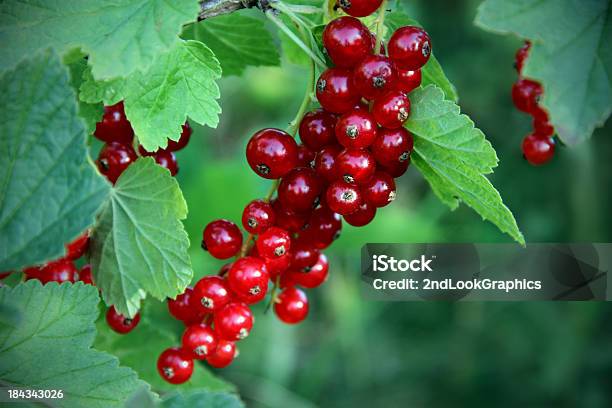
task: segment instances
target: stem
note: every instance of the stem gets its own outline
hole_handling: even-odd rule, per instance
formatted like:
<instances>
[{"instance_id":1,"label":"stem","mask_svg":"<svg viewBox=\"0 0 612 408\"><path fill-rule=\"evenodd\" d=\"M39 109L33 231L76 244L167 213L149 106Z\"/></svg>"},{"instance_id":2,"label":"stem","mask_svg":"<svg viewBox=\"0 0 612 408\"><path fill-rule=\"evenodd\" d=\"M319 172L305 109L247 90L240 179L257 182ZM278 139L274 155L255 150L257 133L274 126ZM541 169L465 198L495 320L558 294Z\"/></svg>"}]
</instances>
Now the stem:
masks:
<instances>
[{"instance_id":1,"label":"stem","mask_svg":"<svg viewBox=\"0 0 612 408\"><path fill-rule=\"evenodd\" d=\"M376 38L375 53L380 54L382 47L382 41L384 26L385 13L387 4L387 0L383 0L380 7L376 22Z\"/></svg>"},{"instance_id":2,"label":"stem","mask_svg":"<svg viewBox=\"0 0 612 408\"><path fill-rule=\"evenodd\" d=\"M272 290L270 294L271 295L269 303L266 306L264 313L265 314L268 312L272 305L275 301L277 291L280 286L280 274L279 274L276 279Z\"/></svg>"},{"instance_id":3,"label":"stem","mask_svg":"<svg viewBox=\"0 0 612 408\"><path fill-rule=\"evenodd\" d=\"M295 13L289 5L280 1L273 3L269 6L285 14L299 27L303 27L309 29L313 26L313 24L304 20Z\"/></svg>"},{"instance_id":4,"label":"stem","mask_svg":"<svg viewBox=\"0 0 612 408\"><path fill-rule=\"evenodd\" d=\"M321 13L321 8L313 6L302 5L284 4L284 7L294 13L305 14L316 14Z\"/></svg>"}]
</instances>

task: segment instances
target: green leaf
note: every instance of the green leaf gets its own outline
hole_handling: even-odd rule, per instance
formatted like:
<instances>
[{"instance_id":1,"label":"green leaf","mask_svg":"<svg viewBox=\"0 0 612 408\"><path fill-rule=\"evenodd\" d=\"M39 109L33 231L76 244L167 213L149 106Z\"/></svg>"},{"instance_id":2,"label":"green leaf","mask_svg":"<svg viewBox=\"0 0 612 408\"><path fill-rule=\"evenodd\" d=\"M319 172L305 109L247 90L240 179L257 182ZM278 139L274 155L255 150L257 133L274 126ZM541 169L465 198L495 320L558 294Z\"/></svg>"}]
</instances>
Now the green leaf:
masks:
<instances>
[{"instance_id":1,"label":"green leaf","mask_svg":"<svg viewBox=\"0 0 612 408\"><path fill-rule=\"evenodd\" d=\"M167 146L168 138L176 141L180 138L182 127L188 116L195 122L212 127L218 126L221 109L217 101L220 96L219 87L215 81L221 77L221 67L211 50L199 41L181 41L170 51L159 56L155 62L144 74L136 73L126 78L95 82L92 76L86 73L80 96L82 100L90 103L102 100L107 106L124 99L125 111L140 142L146 150L153 151Z\"/></svg>"},{"instance_id":2,"label":"green leaf","mask_svg":"<svg viewBox=\"0 0 612 408\"><path fill-rule=\"evenodd\" d=\"M224 76L241 75L248 66L276 66L280 64L280 58L274 40L266 28L262 20L234 13L204 20L198 23L188 26L182 35L183 38L201 41L207 45L214 53L221 65Z\"/></svg>"},{"instance_id":3,"label":"green leaf","mask_svg":"<svg viewBox=\"0 0 612 408\"><path fill-rule=\"evenodd\" d=\"M484 29L503 34L511 33L532 40L533 44L523 74L542 83L544 88L542 104L549 112L551 120L561 140L568 145L574 145L590 137L596 127L602 126L612 112L612 28L612 0L591 0L583 2L568 0L523 0L519 1L487 0L480 6L475 23Z\"/></svg>"},{"instance_id":4,"label":"green leaf","mask_svg":"<svg viewBox=\"0 0 612 408\"><path fill-rule=\"evenodd\" d=\"M425 66L421 69L422 73L422 87L432 84L443 90L446 98L457 103L458 99L458 95L456 89L446 76L433 52L431 57ZM384 21L387 28L388 37L396 30L401 27L409 25L423 27L417 21L410 18L401 12L397 11L389 14Z\"/></svg>"},{"instance_id":5,"label":"green leaf","mask_svg":"<svg viewBox=\"0 0 612 408\"><path fill-rule=\"evenodd\" d=\"M291 38L279 30L278 33L284 58L291 64L307 66L310 64L311 59ZM289 0L284 2L290 4L303 5L317 7L321 7L321 14L313 14L301 15L302 18L314 26L319 25L323 23L323 2L320 0ZM298 38L301 38L300 34L294 23L287 17L283 13L279 17Z\"/></svg>"},{"instance_id":6,"label":"green leaf","mask_svg":"<svg viewBox=\"0 0 612 408\"><path fill-rule=\"evenodd\" d=\"M526 243L510 210L504 205L498 192L484 175L492 172L498 161L495 151L482 133L466 115L461 114L458 106L452 102L445 99L442 90L431 85L414 91L410 95L412 106L410 118L405 127L412 132L415 138L415 147L412 156L413 162L429 183L437 196L452 209L457 208L460 200L472 208L485 219L490 221L521 244Z\"/></svg>"},{"instance_id":7,"label":"green leaf","mask_svg":"<svg viewBox=\"0 0 612 408\"><path fill-rule=\"evenodd\" d=\"M243 408L244 405L237 395L221 392L217 392L195 391L196 392L184 393L176 393L166 396L163 400L161 407L166 408Z\"/></svg>"},{"instance_id":8,"label":"green leaf","mask_svg":"<svg viewBox=\"0 0 612 408\"><path fill-rule=\"evenodd\" d=\"M103 104L99 102L95 103L87 103L80 100L78 102L78 111L79 115L85 122L87 126L87 134L91 134L95 131L96 124L102 117L104 111ZM65 58L64 63L68 66L70 73L70 82L73 89L77 95L80 91L80 87L82 83L85 70L90 70L85 59L82 57L68 63Z\"/></svg>"},{"instance_id":9,"label":"green leaf","mask_svg":"<svg viewBox=\"0 0 612 408\"><path fill-rule=\"evenodd\" d=\"M111 330L104 319L99 319L97 324L98 334L94 345L97 349L105 351L118 357L121 364L135 370L143 380L150 384L154 391L161 393L172 392L177 386L168 383L161 378L156 367L156 359L151 356L159 356L163 350L180 342L180 335L184 329L183 324L176 321L168 322L171 318L168 313L167 304L152 300L148 300L143 303L140 323L133 331L125 335L120 335ZM190 380L180 386L182 390L235 391L235 386L216 377L202 364L196 362L196 366Z\"/></svg>"},{"instance_id":10,"label":"green leaf","mask_svg":"<svg viewBox=\"0 0 612 408\"><path fill-rule=\"evenodd\" d=\"M99 300L96 288L90 285L49 283L43 287L38 280L32 280L12 288L0 287L0 304L8 304L20 310L23 319L15 326L0 326L0 382L7 385L47 389L64 390L64 399L53 401L64 407L111 407L122 406L125 400L138 389L146 386L131 369L120 366L116 357L90 348L96 334L94 322L97 317Z\"/></svg>"},{"instance_id":11,"label":"green leaf","mask_svg":"<svg viewBox=\"0 0 612 408\"><path fill-rule=\"evenodd\" d=\"M70 85L67 71L56 55L46 52L21 63L15 70L6 72L0 78L0 152L0 258L0 271L14 270L62 256L66 252L63 245L80 234L94 222L94 216L108 195L109 185L95 170L87 155L84 124L77 114L75 94Z\"/></svg>"},{"instance_id":12,"label":"green leaf","mask_svg":"<svg viewBox=\"0 0 612 408\"><path fill-rule=\"evenodd\" d=\"M151 157L138 159L127 168L119 178L98 218L90 246L91 261L94 280L101 291L105 303L114 305L121 314L132 316L139 310L141 300L148 293L160 300L181 294L193 276L188 253L189 239L180 220L186 219L187 207L177 182L167 170L157 165Z\"/></svg>"},{"instance_id":13,"label":"green leaf","mask_svg":"<svg viewBox=\"0 0 612 408\"><path fill-rule=\"evenodd\" d=\"M145 68L155 61L159 54L171 48L179 41L178 36L183 25L196 20L199 9L198 1L192 0L93 0L68 1L61 0L29 0L0 2L0 51L4 57L0 61L0 71L12 67L23 58L28 56L40 49L51 47L61 54L80 47L89 57L94 76L98 79L126 76L136 70Z\"/></svg>"}]
</instances>

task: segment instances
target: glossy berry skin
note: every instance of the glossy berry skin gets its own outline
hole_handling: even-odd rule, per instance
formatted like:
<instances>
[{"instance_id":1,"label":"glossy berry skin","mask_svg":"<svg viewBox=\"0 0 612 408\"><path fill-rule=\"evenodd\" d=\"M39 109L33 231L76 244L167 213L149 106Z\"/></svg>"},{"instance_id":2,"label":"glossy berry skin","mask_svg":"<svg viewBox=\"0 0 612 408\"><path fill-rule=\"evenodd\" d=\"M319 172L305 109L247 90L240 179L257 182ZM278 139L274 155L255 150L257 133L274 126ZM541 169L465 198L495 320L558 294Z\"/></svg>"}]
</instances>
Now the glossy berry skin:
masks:
<instances>
[{"instance_id":1,"label":"glossy berry skin","mask_svg":"<svg viewBox=\"0 0 612 408\"><path fill-rule=\"evenodd\" d=\"M387 129L394 129L402 127L409 117L411 107L409 98L404 93L397 91L392 91L375 100L372 108L372 112L378 124Z\"/></svg>"},{"instance_id":2,"label":"glossy berry skin","mask_svg":"<svg viewBox=\"0 0 612 408\"><path fill-rule=\"evenodd\" d=\"M78 270L72 261L68 259L61 259L50 262L40 269L36 277L44 284L51 282L56 282L60 283L65 282L75 282L78 278Z\"/></svg>"},{"instance_id":3,"label":"glossy berry skin","mask_svg":"<svg viewBox=\"0 0 612 408\"><path fill-rule=\"evenodd\" d=\"M543 88L538 82L523 78L518 80L512 87L512 99L514 104L517 109L523 112L528 113L534 112L537 108L539 99L543 92Z\"/></svg>"},{"instance_id":4,"label":"glossy berry skin","mask_svg":"<svg viewBox=\"0 0 612 408\"><path fill-rule=\"evenodd\" d=\"M99 170L102 174L106 176L109 181L114 184L125 169L133 162L137 159L137 155L132 146L114 142L104 145L100 152L96 163Z\"/></svg>"},{"instance_id":5,"label":"glossy berry skin","mask_svg":"<svg viewBox=\"0 0 612 408\"><path fill-rule=\"evenodd\" d=\"M265 262L262 259L250 256L246 256L235 261L229 270L227 278L228 285L232 292L238 296L242 300L249 304L258 302L264 298L267 292L269 276Z\"/></svg>"},{"instance_id":6,"label":"glossy berry skin","mask_svg":"<svg viewBox=\"0 0 612 408\"><path fill-rule=\"evenodd\" d=\"M188 352L178 347L173 347L167 349L162 352L157 361L157 370L163 379L172 384L181 384L189 380L193 372L194 365L193 360Z\"/></svg>"},{"instance_id":7,"label":"glossy berry skin","mask_svg":"<svg viewBox=\"0 0 612 408\"><path fill-rule=\"evenodd\" d=\"M367 183L361 187L364 200L378 208L386 206L396 199L396 186L392 176L385 172L377 171Z\"/></svg>"},{"instance_id":8,"label":"glossy berry skin","mask_svg":"<svg viewBox=\"0 0 612 408\"><path fill-rule=\"evenodd\" d=\"M217 335L211 327L205 324L199 323L197 324L193 324L187 327L182 336L182 349L189 354L192 359L203 360L216 349L218 340Z\"/></svg>"},{"instance_id":9,"label":"glossy berry skin","mask_svg":"<svg viewBox=\"0 0 612 408\"><path fill-rule=\"evenodd\" d=\"M268 128L259 131L252 136L248 143L246 151L247 161L255 173L264 178L269 179L278 179L286 174L297 165L298 157L298 151L297 144L293 138L285 132L278 129Z\"/></svg>"},{"instance_id":10,"label":"glossy berry skin","mask_svg":"<svg viewBox=\"0 0 612 408\"><path fill-rule=\"evenodd\" d=\"M218 341L216 349L209 354L206 359L207 363L211 366L217 368L223 368L231 364L236 356L236 349L234 341L221 340Z\"/></svg>"},{"instance_id":11,"label":"glossy berry skin","mask_svg":"<svg viewBox=\"0 0 612 408\"><path fill-rule=\"evenodd\" d=\"M225 280L218 276L212 275L210 276L206 276L199 280L194 287L192 295L190 297L190 305L193 310L200 315L207 313L212 313L218 311L231 301L231 297L229 288Z\"/></svg>"},{"instance_id":12,"label":"glossy berry skin","mask_svg":"<svg viewBox=\"0 0 612 408\"><path fill-rule=\"evenodd\" d=\"M289 234L286 230L276 227L271 227L259 236L256 243L259 255L265 258L277 258L283 256L289 252L291 248L291 239Z\"/></svg>"},{"instance_id":13,"label":"glossy berry skin","mask_svg":"<svg viewBox=\"0 0 612 408\"><path fill-rule=\"evenodd\" d=\"M339 0L338 5L348 14L355 17L365 17L370 15L376 11L380 6L383 0Z\"/></svg>"},{"instance_id":14,"label":"glossy berry skin","mask_svg":"<svg viewBox=\"0 0 612 408\"><path fill-rule=\"evenodd\" d=\"M349 224L356 227L361 227L366 225L370 223L374 218L376 214L376 207L372 204L366 201L362 201L361 205L360 205L358 210L350 214L344 215L344 220Z\"/></svg>"},{"instance_id":15,"label":"glossy berry skin","mask_svg":"<svg viewBox=\"0 0 612 408\"><path fill-rule=\"evenodd\" d=\"M177 175L179 169L176 157L174 152L162 149L160 149L152 155L157 164L169 170L170 174L173 176Z\"/></svg>"},{"instance_id":16,"label":"glossy berry skin","mask_svg":"<svg viewBox=\"0 0 612 408\"><path fill-rule=\"evenodd\" d=\"M247 232L257 235L265 231L272 226L273 226L276 220L276 216L273 208L271 204L262 200L252 200L245 208L242 215L242 222L243 226Z\"/></svg>"},{"instance_id":17,"label":"glossy berry skin","mask_svg":"<svg viewBox=\"0 0 612 408\"><path fill-rule=\"evenodd\" d=\"M303 213L311 211L318 203L319 197L322 191L322 185L321 181L317 176L314 170L309 168L296 168L284 177L281 182L278 189L278 198L284 209L297 213Z\"/></svg>"},{"instance_id":18,"label":"glossy berry skin","mask_svg":"<svg viewBox=\"0 0 612 408\"><path fill-rule=\"evenodd\" d=\"M309 289L315 288L324 283L327 278L329 270L329 264L326 255L320 254L316 263L307 271L291 270L288 276L288 280L293 284Z\"/></svg>"},{"instance_id":19,"label":"glossy berry skin","mask_svg":"<svg viewBox=\"0 0 612 408\"><path fill-rule=\"evenodd\" d=\"M533 134L530 134L523 140L522 149L525 159L532 165L541 165L546 163L551 160L554 155L555 149L555 144L553 139L549 137L540 137Z\"/></svg>"},{"instance_id":20,"label":"glossy berry skin","mask_svg":"<svg viewBox=\"0 0 612 408\"><path fill-rule=\"evenodd\" d=\"M95 286L92 275L91 265L89 264L84 264L78 272L79 280L86 284L93 285Z\"/></svg>"},{"instance_id":21,"label":"glossy berry skin","mask_svg":"<svg viewBox=\"0 0 612 408\"><path fill-rule=\"evenodd\" d=\"M210 253L214 257L218 259L227 259L237 254L241 247L243 239L241 231L233 222L224 219L220 219L211 222L204 228L203 235L202 247Z\"/></svg>"},{"instance_id":22,"label":"glossy berry skin","mask_svg":"<svg viewBox=\"0 0 612 408\"><path fill-rule=\"evenodd\" d=\"M214 319L214 324L216 332L221 339L232 341L237 341L246 338L249 334L254 322L254 319L251 311L247 305L243 303L230 303L215 314Z\"/></svg>"},{"instance_id":23,"label":"glossy berry skin","mask_svg":"<svg viewBox=\"0 0 612 408\"><path fill-rule=\"evenodd\" d=\"M308 271L317 261L321 252L313 245L309 243L304 239L298 239L293 246L291 254L291 261L290 265L292 270Z\"/></svg>"},{"instance_id":24,"label":"glossy berry skin","mask_svg":"<svg viewBox=\"0 0 612 408\"><path fill-rule=\"evenodd\" d=\"M202 315L199 308L192 307L193 290L191 287L187 287L183 293L178 295L175 299L168 299L167 302L169 312L174 318L187 324L192 324L198 322L202 317Z\"/></svg>"},{"instance_id":25,"label":"glossy berry skin","mask_svg":"<svg viewBox=\"0 0 612 408\"><path fill-rule=\"evenodd\" d=\"M0 280L4 279L9 276L12 272L10 271L8 272L4 272L0 273Z\"/></svg>"},{"instance_id":26,"label":"glossy berry skin","mask_svg":"<svg viewBox=\"0 0 612 408\"><path fill-rule=\"evenodd\" d=\"M317 153L315 160L315 164L314 169L318 176L321 176L327 182L332 182L336 180L335 164L337 156L343 151L342 146L336 144L330 145L323 148Z\"/></svg>"},{"instance_id":27,"label":"glossy berry skin","mask_svg":"<svg viewBox=\"0 0 612 408\"><path fill-rule=\"evenodd\" d=\"M188 143L192 134L192 129L188 122L184 122L186 123L182 126L182 132L180 137L178 141L168 140L168 144L165 150L171 152L175 152L180 150L187 146Z\"/></svg>"},{"instance_id":28,"label":"glossy berry skin","mask_svg":"<svg viewBox=\"0 0 612 408\"><path fill-rule=\"evenodd\" d=\"M389 58L381 55L371 55L362 60L354 69L353 78L355 86L361 96L368 100L373 100L383 95L394 88L397 81L397 74L393 64Z\"/></svg>"},{"instance_id":29,"label":"glossy berry skin","mask_svg":"<svg viewBox=\"0 0 612 408\"><path fill-rule=\"evenodd\" d=\"M319 102L324 109L332 113L342 114L354 108L360 102L360 96L354 84L352 72L348 70L339 68L330 68L321 74L317 82L316 89L316 95Z\"/></svg>"},{"instance_id":30,"label":"glossy berry skin","mask_svg":"<svg viewBox=\"0 0 612 408\"><path fill-rule=\"evenodd\" d=\"M314 164L314 160L316 156L316 153L300 143L298 146L298 158L297 167L308 167L313 168Z\"/></svg>"},{"instance_id":31,"label":"glossy berry skin","mask_svg":"<svg viewBox=\"0 0 612 408\"><path fill-rule=\"evenodd\" d=\"M431 52L431 42L427 32L418 27L412 26L407 26L397 29L390 39L388 45L388 52L391 59L399 68L407 70L417 70L424 66L430 58Z\"/></svg>"},{"instance_id":32,"label":"glossy berry skin","mask_svg":"<svg viewBox=\"0 0 612 408\"><path fill-rule=\"evenodd\" d=\"M66 245L66 258L71 260L75 260L82 257L88 249L89 243L89 231L86 231L74 240Z\"/></svg>"},{"instance_id":33,"label":"glossy berry skin","mask_svg":"<svg viewBox=\"0 0 612 408\"><path fill-rule=\"evenodd\" d=\"M275 225L281 228L291 232L297 232L301 230L304 226L308 220L309 213L296 213L285 208L278 199L274 199L271 203L275 212L276 218Z\"/></svg>"},{"instance_id":34,"label":"glossy berry skin","mask_svg":"<svg viewBox=\"0 0 612 408\"><path fill-rule=\"evenodd\" d=\"M414 141L413 137L409 131L402 127L397 129L381 129L376 139L370 148L376 161L376 162L384 166L393 166L399 163L403 163L409 159L414 146Z\"/></svg>"},{"instance_id":35,"label":"glossy berry skin","mask_svg":"<svg viewBox=\"0 0 612 408\"><path fill-rule=\"evenodd\" d=\"M327 204L331 210L341 215L350 214L358 209L362 199L360 191L358 187L344 181L337 181L331 184L330 184L326 192L326 200Z\"/></svg>"},{"instance_id":36,"label":"glossy berry skin","mask_svg":"<svg viewBox=\"0 0 612 408\"><path fill-rule=\"evenodd\" d=\"M547 121L538 121L540 120L534 118L533 123L532 121L534 132L534 134L540 137L551 137L555 134L554 126Z\"/></svg>"},{"instance_id":37,"label":"glossy berry skin","mask_svg":"<svg viewBox=\"0 0 612 408\"><path fill-rule=\"evenodd\" d=\"M333 241L339 237L342 227L342 220L339 214L335 213L326 207L320 207L314 210L308 222L308 227L304 230L300 236L300 239L320 250L327 248Z\"/></svg>"},{"instance_id":38,"label":"glossy berry skin","mask_svg":"<svg viewBox=\"0 0 612 408\"><path fill-rule=\"evenodd\" d=\"M323 33L323 43L328 54L334 65L340 68L351 68L357 65L363 58L372 53L372 44L371 33L361 21L353 17L344 16L331 21L326 27Z\"/></svg>"},{"instance_id":39,"label":"glossy berry skin","mask_svg":"<svg viewBox=\"0 0 612 408\"><path fill-rule=\"evenodd\" d=\"M394 89L407 94L420 86L422 81L422 74L421 70L407 70L396 68L397 77L397 81L395 83Z\"/></svg>"},{"instance_id":40,"label":"glossy berry skin","mask_svg":"<svg viewBox=\"0 0 612 408\"><path fill-rule=\"evenodd\" d=\"M516 52L515 58L515 62L514 66L518 73L521 74L525 62L528 56L531 45L531 41L526 41L524 45Z\"/></svg>"},{"instance_id":41,"label":"glossy berry skin","mask_svg":"<svg viewBox=\"0 0 612 408\"><path fill-rule=\"evenodd\" d=\"M337 120L337 116L322 109L317 109L317 110L307 113L303 118L300 124L299 131L300 139L305 146L312 150L317 151L327 145L335 143L335 128Z\"/></svg>"},{"instance_id":42,"label":"glossy berry skin","mask_svg":"<svg viewBox=\"0 0 612 408\"><path fill-rule=\"evenodd\" d=\"M140 320L140 313L137 313L133 318L129 318L125 316L120 314L115 310L114 306L111 306L107 311L106 316L106 320L110 328L116 332L120 334L124 334L128 333L134 329L138 324Z\"/></svg>"},{"instance_id":43,"label":"glossy berry skin","mask_svg":"<svg viewBox=\"0 0 612 408\"><path fill-rule=\"evenodd\" d=\"M394 178L397 178L403 175L407 170L410 165L410 158L409 160L402 162L396 164L391 166L386 166L380 165L379 164L378 169L386 173L387 173Z\"/></svg>"},{"instance_id":44,"label":"glossy berry skin","mask_svg":"<svg viewBox=\"0 0 612 408\"><path fill-rule=\"evenodd\" d=\"M117 142L122 144L129 145L132 143L134 133L130 124L125 115L123 102L120 102L114 105L104 107L104 113L101 121L96 124L96 128L94 132L94 136L105 143Z\"/></svg>"},{"instance_id":45,"label":"glossy berry skin","mask_svg":"<svg viewBox=\"0 0 612 408\"><path fill-rule=\"evenodd\" d=\"M336 125L335 132L337 141L346 148L365 148L371 145L377 137L378 127L374 118L368 111L359 109L350 111L341 116Z\"/></svg>"},{"instance_id":46,"label":"glossy berry skin","mask_svg":"<svg viewBox=\"0 0 612 408\"><path fill-rule=\"evenodd\" d=\"M337 178L342 180L347 183L356 184L362 184L366 183L376 170L376 164L373 155L366 149L346 149L338 155L336 159L335 167Z\"/></svg>"},{"instance_id":47,"label":"glossy berry skin","mask_svg":"<svg viewBox=\"0 0 612 408\"><path fill-rule=\"evenodd\" d=\"M265 259L266 267L269 273L270 279L272 282L276 282L278 276L282 274L289 269L291 265L292 256L291 254L287 254L281 257L269 259Z\"/></svg>"},{"instance_id":48,"label":"glossy berry skin","mask_svg":"<svg viewBox=\"0 0 612 408\"><path fill-rule=\"evenodd\" d=\"M290 324L295 324L301 322L307 317L309 309L309 304L305 293L301 290L294 287L290 287L283 290L276 299L274 305L274 311L278 318L285 323Z\"/></svg>"}]
</instances>

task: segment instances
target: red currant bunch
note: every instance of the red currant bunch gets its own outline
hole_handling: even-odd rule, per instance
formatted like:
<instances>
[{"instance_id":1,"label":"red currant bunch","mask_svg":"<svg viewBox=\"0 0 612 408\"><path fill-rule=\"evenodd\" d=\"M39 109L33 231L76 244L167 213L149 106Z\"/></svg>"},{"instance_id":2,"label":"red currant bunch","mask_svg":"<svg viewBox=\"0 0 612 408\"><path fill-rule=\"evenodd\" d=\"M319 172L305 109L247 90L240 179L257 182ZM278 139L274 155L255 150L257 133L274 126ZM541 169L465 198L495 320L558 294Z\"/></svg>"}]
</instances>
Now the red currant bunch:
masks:
<instances>
[{"instance_id":1,"label":"red currant bunch","mask_svg":"<svg viewBox=\"0 0 612 408\"><path fill-rule=\"evenodd\" d=\"M554 139L555 129L549 121L549 117L547 112L539 103L543 93L543 87L539 82L526 78L522 76L523 67L528 57L531 46L531 41L526 41L524 45L517 51L514 65L519 75L519 78L512 88L512 99L514 104L517 109L528 114L532 117L533 132L524 138L522 144L522 151L525 158L531 165L541 165L550 161L554 155L555 149L555 141Z\"/></svg>"}]
</instances>

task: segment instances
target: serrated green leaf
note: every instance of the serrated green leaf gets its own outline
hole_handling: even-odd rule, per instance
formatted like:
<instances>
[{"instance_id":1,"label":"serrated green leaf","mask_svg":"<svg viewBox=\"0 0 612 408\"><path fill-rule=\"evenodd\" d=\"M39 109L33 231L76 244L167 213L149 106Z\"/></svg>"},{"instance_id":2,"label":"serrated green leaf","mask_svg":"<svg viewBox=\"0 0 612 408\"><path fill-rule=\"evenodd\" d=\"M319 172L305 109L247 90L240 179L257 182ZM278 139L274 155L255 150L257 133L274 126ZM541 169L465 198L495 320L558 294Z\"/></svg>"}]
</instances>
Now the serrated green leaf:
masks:
<instances>
[{"instance_id":1,"label":"serrated green leaf","mask_svg":"<svg viewBox=\"0 0 612 408\"><path fill-rule=\"evenodd\" d=\"M485 219L490 221L521 244L525 242L523 237L510 210L504 205L498 192L484 175L491 172L497 164L496 153L482 133L467 116L460 113L459 107L452 102L445 99L442 90L432 85L413 91L410 95L412 106L410 117L405 127L412 132L415 138L415 146L412 158L413 162L429 183L437 196L454 210L461 200L473 209Z\"/></svg>"},{"instance_id":2,"label":"serrated green leaf","mask_svg":"<svg viewBox=\"0 0 612 408\"><path fill-rule=\"evenodd\" d=\"M121 364L135 370L143 380L150 384L154 391L161 393L174 391L177 386L167 383L157 372L156 359L151 356L159 356L163 350L180 342L180 336L184 327L181 323L173 321L176 325L165 323L172 318L168 315L167 304L152 300L148 300L144 303L141 313L141 321L133 331L125 335L120 335L111 330L103 318L98 321L98 335L94 346L98 349L116 355L119 359ZM235 386L216 377L202 364L195 362L196 366L190 380L181 385L181 390L235 391ZM173 325L176 329L170 329Z\"/></svg>"},{"instance_id":3,"label":"serrated green leaf","mask_svg":"<svg viewBox=\"0 0 612 408\"><path fill-rule=\"evenodd\" d=\"M176 141L180 138L182 126L188 117L199 124L217 127L221 110L217 100L220 96L220 89L215 81L221 77L221 67L211 50L200 42L190 40L181 42L170 51L158 57L155 63L144 73L135 73L127 78L96 82L91 75L86 74L81 90L81 99L87 102L96 102L102 100L107 106L124 99L125 111L142 146L150 152L167 146L168 138Z\"/></svg>"},{"instance_id":4,"label":"serrated green leaf","mask_svg":"<svg viewBox=\"0 0 612 408\"><path fill-rule=\"evenodd\" d=\"M187 207L177 182L167 170L157 165L151 157L139 159L124 171L111 191L110 197L98 217L90 246L91 261L94 280L101 291L105 303L112 305L122 314L133 316L140 307L140 302L148 292L157 299L163 300L167 297L174 297L183 292L193 275L188 254L189 240L181 221L187 214Z\"/></svg>"},{"instance_id":5,"label":"serrated green leaf","mask_svg":"<svg viewBox=\"0 0 612 408\"><path fill-rule=\"evenodd\" d=\"M203 42L213 51L222 68L223 76L241 75L248 66L276 66L280 64L280 58L273 39L262 20L234 13L205 20L187 27L181 37Z\"/></svg>"},{"instance_id":6,"label":"serrated green leaf","mask_svg":"<svg viewBox=\"0 0 612 408\"><path fill-rule=\"evenodd\" d=\"M0 160L2 164L0 168L0 270L14 270L62 256L65 251L63 244L71 241L93 223L95 214L108 195L109 185L95 170L87 155L84 124L77 114L76 97L69 83L68 73L57 56L48 52L21 63L15 70L6 72L0 78Z\"/></svg>"},{"instance_id":7,"label":"serrated green leaf","mask_svg":"<svg viewBox=\"0 0 612 408\"><path fill-rule=\"evenodd\" d=\"M49 283L43 287L38 280L32 280L12 288L0 287L0 304L7 304L20 310L23 319L15 326L0 326L0 382L7 385L46 389L63 390L64 398L53 401L59 407L111 407L122 406L125 400L139 388L148 386L137 378L136 373L130 369L119 366L117 358L112 355L90 348L96 334L94 322L97 317L99 300L96 288L90 285Z\"/></svg>"},{"instance_id":8,"label":"serrated green leaf","mask_svg":"<svg viewBox=\"0 0 612 408\"><path fill-rule=\"evenodd\" d=\"M446 76L441 66L433 53L425 66L421 69L422 75L422 87L432 84L442 89L447 99L456 102L458 101L458 95L456 89ZM388 34L387 38L396 30L401 27L410 25L422 27L417 21L410 18L401 12L396 11L388 15L385 20L385 24L388 29Z\"/></svg>"},{"instance_id":9,"label":"serrated green leaf","mask_svg":"<svg viewBox=\"0 0 612 408\"><path fill-rule=\"evenodd\" d=\"M166 408L243 408L244 405L237 395L227 393L219 392L193 391L195 392L183 393L175 393L165 396L161 404L161 407Z\"/></svg>"},{"instance_id":10,"label":"serrated green leaf","mask_svg":"<svg viewBox=\"0 0 612 408\"><path fill-rule=\"evenodd\" d=\"M100 121L104 111L103 104L99 102L95 103L89 103L79 100L78 103L78 115L85 121L87 128L87 134L92 134L96 128L96 123ZM80 91L80 87L83 81L84 72L91 69L87 65L87 61L82 57L70 62L65 60L64 63L68 66L70 73L70 84L77 95Z\"/></svg>"},{"instance_id":11,"label":"serrated green leaf","mask_svg":"<svg viewBox=\"0 0 612 408\"><path fill-rule=\"evenodd\" d=\"M111 78L128 75L138 69L144 69L152 63L159 54L171 48L179 41L178 36L183 25L196 20L199 9L198 0L174 0L170 2L163 0L82 0L78 1L52 0L13 1L0 2L0 51L4 57L0 61L0 70L7 69L38 50L51 47L62 55L74 48L80 48L89 55L89 62L97 79Z\"/></svg>"},{"instance_id":12,"label":"serrated green leaf","mask_svg":"<svg viewBox=\"0 0 612 408\"><path fill-rule=\"evenodd\" d=\"M569 0L523 0L510 2L501 0L487 0L480 6L475 23L482 28L502 34L512 33L534 41L523 72L524 76L535 79L543 84L544 94L541 104L548 110L558 136L568 145L574 145L590 137L595 128L601 126L612 112L612 24L612 0L600 0L577 1Z\"/></svg>"}]
</instances>

